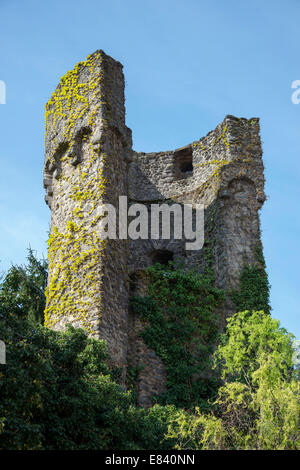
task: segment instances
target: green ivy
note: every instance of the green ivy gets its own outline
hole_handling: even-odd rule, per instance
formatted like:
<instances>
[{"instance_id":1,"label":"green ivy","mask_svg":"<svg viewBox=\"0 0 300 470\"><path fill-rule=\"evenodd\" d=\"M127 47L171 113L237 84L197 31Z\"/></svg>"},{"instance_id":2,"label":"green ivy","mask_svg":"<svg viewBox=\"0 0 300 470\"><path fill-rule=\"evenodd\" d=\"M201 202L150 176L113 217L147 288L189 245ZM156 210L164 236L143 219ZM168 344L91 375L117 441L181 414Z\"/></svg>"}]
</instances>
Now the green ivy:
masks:
<instances>
[{"instance_id":1,"label":"green ivy","mask_svg":"<svg viewBox=\"0 0 300 470\"><path fill-rule=\"evenodd\" d=\"M162 360L165 365L167 374L167 391L155 398L160 404L169 404L189 408L196 403L202 407L207 406L207 401L215 392L217 379L211 374L207 372L210 370L212 352L218 336L218 325L216 309L224 299L224 292L216 288L212 282L212 274L210 270L202 274L191 271L186 272L178 265L174 270L174 264L170 262L168 266L157 264L146 269L150 280L148 296L144 297L134 296L131 300L131 305L134 313L141 315L145 322L145 327L140 334L148 346L153 349Z\"/></svg>"},{"instance_id":2,"label":"green ivy","mask_svg":"<svg viewBox=\"0 0 300 470\"><path fill-rule=\"evenodd\" d=\"M270 313L269 295L270 287L266 271L266 267L261 245L259 243L256 247L256 263L249 265L245 265L241 271L239 288L232 291L231 293L231 297L234 302L236 307L236 311L255 310L262 310L266 313Z\"/></svg>"},{"instance_id":3,"label":"green ivy","mask_svg":"<svg viewBox=\"0 0 300 470\"><path fill-rule=\"evenodd\" d=\"M135 401L136 401L136 385L138 377L140 373L144 368L144 364L132 365L130 361L127 362L126 382L127 390L129 390L131 393Z\"/></svg>"}]
</instances>

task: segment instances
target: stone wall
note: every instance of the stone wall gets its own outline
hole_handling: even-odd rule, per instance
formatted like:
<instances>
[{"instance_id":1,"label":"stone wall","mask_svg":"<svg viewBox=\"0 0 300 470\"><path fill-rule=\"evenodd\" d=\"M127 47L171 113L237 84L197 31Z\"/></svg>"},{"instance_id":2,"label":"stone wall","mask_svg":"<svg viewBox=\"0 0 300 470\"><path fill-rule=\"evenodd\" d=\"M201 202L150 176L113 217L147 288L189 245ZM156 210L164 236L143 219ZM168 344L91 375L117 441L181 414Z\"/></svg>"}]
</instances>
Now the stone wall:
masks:
<instances>
[{"instance_id":1,"label":"stone wall","mask_svg":"<svg viewBox=\"0 0 300 470\"><path fill-rule=\"evenodd\" d=\"M51 232L49 242L49 279L47 297L46 324L54 328L62 328L68 323L86 328L93 335L107 340L109 352L115 365L125 370L127 354L128 293L127 252L127 240L100 240L100 220L99 209L104 203L117 204L119 194L127 194L127 179L126 154L131 148L131 131L125 126L124 83L122 66L101 51L97 51L63 77L57 89L46 106L46 147L45 172L46 202L51 206Z\"/></svg>"},{"instance_id":2,"label":"stone wall","mask_svg":"<svg viewBox=\"0 0 300 470\"><path fill-rule=\"evenodd\" d=\"M227 115L223 122L201 139L177 150L154 153L137 153L132 150L131 131L125 126L124 81L122 65L98 50L64 76L46 107L46 153L44 179L46 198L52 214L49 247L49 280L47 297L46 324L54 328L63 328L67 322L84 327L92 334L106 340L113 363L122 369L124 381L128 361L133 366L143 365L136 384L138 403L144 406L151 406L151 396L164 390L166 375L164 365L159 357L145 345L139 334L144 325L128 308L130 278L134 287L131 293L147 293L145 269L163 254L184 262L186 267L202 271L205 263L203 250L185 251L185 239L178 240L171 236L169 240L101 240L99 234L100 219L96 210L105 202L118 207L118 196L128 195L129 204L142 203L150 207L153 203L203 204L205 208L205 243L210 243L217 286L228 290L238 285L239 275L244 263L255 263L255 250L260 241L259 210L265 200L263 168L258 119L240 119ZM229 296L220 312L220 328L226 318L234 309Z\"/></svg>"},{"instance_id":3,"label":"stone wall","mask_svg":"<svg viewBox=\"0 0 300 470\"><path fill-rule=\"evenodd\" d=\"M217 242L215 250L215 269L218 286L224 288L235 285L243 262L250 262L254 260L253 248L260 240L258 211L265 199L262 155L260 141L258 119L239 119L227 115L223 122L205 137L181 149L173 151L146 154L133 152L128 170L129 196L131 203L144 203L150 207L151 203L188 203L193 205L202 203L205 208L206 220L214 215L212 231ZM187 265L196 266L202 255L201 251L185 252L185 238L179 241L172 238L168 240L129 240L129 265L131 271L145 267L150 264L153 251L161 249L167 249L173 252L175 256L186 260ZM187 160L189 155L194 169L181 174L178 170L178 162ZM204 239L210 238L207 231Z\"/></svg>"}]
</instances>

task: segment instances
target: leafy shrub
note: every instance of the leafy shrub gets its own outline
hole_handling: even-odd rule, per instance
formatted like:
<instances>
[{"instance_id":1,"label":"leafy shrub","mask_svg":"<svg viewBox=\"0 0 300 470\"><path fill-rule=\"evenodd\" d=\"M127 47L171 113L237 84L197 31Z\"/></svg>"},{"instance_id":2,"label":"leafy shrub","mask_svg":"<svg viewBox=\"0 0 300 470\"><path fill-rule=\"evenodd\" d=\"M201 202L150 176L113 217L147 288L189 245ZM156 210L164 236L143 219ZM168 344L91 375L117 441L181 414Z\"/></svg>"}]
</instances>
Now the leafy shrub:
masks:
<instances>
[{"instance_id":1,"label":"leafy shrub","mask_svg":"<svg viewBox=\"0 0 300 470\"><path fill-rule=\"evenodd\" d=\"M1 307L0 338L6 343L7 355L7 365L0 365L0 422L4 424L0 437L0 449L129 449L168 448L168 442L162 443L167 427L168 416L176 413L175 407L155 407L149 411L133 406L130 393L123 391L120 386L111 380L106 362L107 356L105 342L89 338L84 331L70 327L64 332L55 332L18 316L12 312L4 312Z\"/></svg>"},{"instance_id":2,"label":"leafy shrub","mask_svg":"<svg viewBox=\"0 0 300 470\"><path fill-rule=\"evenodd\" d=\"M204 414L197 408L195 414L188 414L182 411L170 428L168 436L177 440L177 447L181 449L189 448L202 449L300 449L299 422L300 400L300 388L293 365L293 336L284 329L279 327L279 322L263 312L251 312L247 311L236 314L228 320L227 332L223 336L222 341L216 352L216 362L222 362L224 385L219 389L214 412Z\"/></svg>"}]
</instances>

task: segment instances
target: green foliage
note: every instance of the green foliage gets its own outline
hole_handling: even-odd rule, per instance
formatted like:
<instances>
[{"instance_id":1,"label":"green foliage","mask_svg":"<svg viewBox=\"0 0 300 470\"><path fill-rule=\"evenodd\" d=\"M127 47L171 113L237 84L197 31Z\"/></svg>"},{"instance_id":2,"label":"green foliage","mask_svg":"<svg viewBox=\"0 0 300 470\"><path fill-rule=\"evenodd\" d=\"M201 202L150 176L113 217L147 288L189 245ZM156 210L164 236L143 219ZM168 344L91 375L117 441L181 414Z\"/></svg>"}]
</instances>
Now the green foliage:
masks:
<instances>
[{"instance_id":1,"label":"green foliage","mask_svg":"<svg viewBox=\"0 0 300 470\"><path fill-rule=\"evenodd\" d=\"M133 311L143 317L145 321L145 327L141 334L146 344L155 351L165 364L167 375L167 392L156 398L162 404L167 403L189 408L196 403L206 406L208 398L212 396L216 388L216 378L208 374L213 347L218 335L216 308L224 298L223 292L213 286L210 275L206 274L200 275L192 271L186 272L179 267L173 268L173 264L169 262L169 267L157 264L148 268L147 272L150 278L149 293L147 297L133 297L131 303ZM205 374L200 373L205 370Z\"/></svg>"},{"instance_id":2,"label":"green foliage","mask_svg":"<svg viewBox=\"0 0 300 470\"><path fill-rule=\"evenodd\" d=\"M136 393L136 384L139 374L144 368L144 364L133 365L132 366L130 361L129 360L127 364L126 379L126 385L128 390L130 390L135 401L136 401L137 398Z\"/></svg>"},{"instance_id":3,"label":"green foliage","mask_svg":"<svg viewBox=\"0 0 300 470\"><path fill-rule=\"evenodd\" d=\"M47 282L47 261L43 259L39 261L35 256L33 250L29 248L27 259L28 262L26 266L12 266L6 275L4 280L0 286L0 303L5 308L22 316L27 317L43 324L45 304L45 290Z\"/></svg>"},{"instance_id":4,"label":"green foliage","mask_svg":"<svg viewBox=\"0 0 300 470\"><path fill-rule=\"evenodd\" d=\"M228 320L227 331L215 355L217 362L221 361L223 365L223 376L226 380L223 386L219 389L213 412L204 415L198 408L193 415L181 411L169 428L168 436L177 440L176 447L182 449L190 448L195 449L300 449L299 421L300 403L300 387L293 369L293 336L279 326L279 322L261 312L243 312L237 314Z\"/></svg>"},{"instance_id":5,"label":"green foliage","mask_svg":"<svg viewBox=\"0 0 300 470\"><path fill-rule=\"evenodd\" d=\"M257 245L256 250L256 263L252 265L245 265L242 270L240 278L239 288L232 291L231 296L235 304L237 311L252 310L262 310L266 313L270 313L269 296L270 287L269 283L264 259L261 246Z\"/></svg>"},{"instance_id":6,"label":"green foliage","mask_svg":"<svg viewBox=\"0 0 300 470\"><path fill-rule=\"evenodd\" d=\"M284 379L289 379L293 369L293 335L280 326L279 321L270 317L262 311L256 312L245 311L236 314L227 319L227 329L222 337L221 342L215 354L216 359L222 366L222 377L228 381L238 380L244 383L249 383L252 379L252 375L259 369L261 362L268 361L272 364L274 370Z\"/></svg>"},{"instance_id":7,"label":"green foliage","mask_svg":"<svg viewBox=\"0 0 300 470\"><path fill-rule=\"evenodd\" d=\"M65 332L55 332L34 323L24 317L5 309L5 305L1 305L0 338L6 343L7 357L7 365L0 365L0 449L121 449L170 448L172 440L164 439L169 418L177 412L174 407L155 407L149 411L133 406L130 393L122 391L120 387L111 380L106 362L107 356L105 342L89 338L83 330L70 328Z\"/></svg>"},{"instance_id":8,"label":"green foliage","mask_svg":"<svg viewBox=\"0 0 300 470\"><path fill-rule=\"evenodd\" d=\"M300 380L300 340L294 340L293 343L294 354L293 358L294 366L294 373L297 380Z\"/></svg>"},{"instance_id":9,"label":"green foliage","mask_svg":"<svg viewBox=\"0 0 300 470\"><path fill-rule=\"evenodd\" d=\"M201 275L184 271L178 267L157 265L149 268L150 288L147 298L136 297L132 298L132 309L146 321L142 334L145 341L162 359L167 369L167 392L156 399L160 402L148 410L135 406L133 391L124 392L113 379L117 372L108 367L105 342L89 338L83 330L69 327L66 332L56 332L41 326L47 270L46 261L37 261L30 249L27 267L11 267L0 287L0 339L6 343L7 365L0 364L0 449L100 449L129 450L152 449L169 450L175 447L181 449L300 449L299 426L299 360L296 364L300 346L278 322L262 311L257 311L257 305L264 305L269 313L268 299L269 287L261 253L258 249L257 265L243 268L240 289L233 294L237 305L248 306L247 310L231 316L214 356L216 368L222 372L223 383L218 390L216 376L200 373L209 369L214 346L218 340L216 310L224 298L224 293L214 287L213 273L208 262L212 250L207 247L206 273ZM129 365L127 380L131 390L142 366L133 367ZM195 405L195 411L186 411Z\"/></svg>"}]
</instances>

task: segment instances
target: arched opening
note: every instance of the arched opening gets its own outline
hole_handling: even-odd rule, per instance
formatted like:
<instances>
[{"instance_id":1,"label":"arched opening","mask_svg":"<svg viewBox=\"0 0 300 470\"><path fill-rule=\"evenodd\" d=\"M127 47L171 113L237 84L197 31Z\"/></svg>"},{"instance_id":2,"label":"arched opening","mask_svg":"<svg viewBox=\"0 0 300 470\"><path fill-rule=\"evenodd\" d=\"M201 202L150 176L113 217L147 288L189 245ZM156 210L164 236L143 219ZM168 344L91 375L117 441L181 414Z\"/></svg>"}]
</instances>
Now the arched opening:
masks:
<instances>
[{"instance_id":1,"label":"arched opening","mask_svg":"<svg viewBox=\"0 0 300 470\"><path fill-rule=\"evenodd\" d=\"M169 261L173 261L174 257L174 255L172 251L161 249L163 250L155 250L151 255L152 264L159 263L163 265L168 265Z\"/></svg>"}]
</instances>

